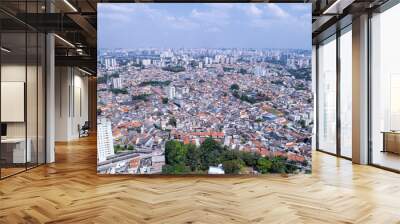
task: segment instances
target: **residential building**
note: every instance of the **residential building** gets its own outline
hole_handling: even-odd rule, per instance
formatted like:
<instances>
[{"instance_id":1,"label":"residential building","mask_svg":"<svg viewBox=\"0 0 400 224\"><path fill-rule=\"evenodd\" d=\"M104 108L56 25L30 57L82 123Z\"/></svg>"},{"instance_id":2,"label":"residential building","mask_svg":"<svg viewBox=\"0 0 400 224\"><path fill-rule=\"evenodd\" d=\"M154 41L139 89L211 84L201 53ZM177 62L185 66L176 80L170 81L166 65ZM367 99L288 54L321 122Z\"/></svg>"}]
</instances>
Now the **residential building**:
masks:
<instances>
[{"instance_id":1,"label":"residential building","mask_svg":"<svg viewBox=\"0 0 400 224\"><path fill-rule=\"evenodd\" d=\"M114 148L112 131L111 126L111 122L106 120L106 119L99 120L99 121L97 125L97 139L98 155L97 155L99 163L103 162L107 160L107 157L114 155Z\"/></svg>"}]
</instances>

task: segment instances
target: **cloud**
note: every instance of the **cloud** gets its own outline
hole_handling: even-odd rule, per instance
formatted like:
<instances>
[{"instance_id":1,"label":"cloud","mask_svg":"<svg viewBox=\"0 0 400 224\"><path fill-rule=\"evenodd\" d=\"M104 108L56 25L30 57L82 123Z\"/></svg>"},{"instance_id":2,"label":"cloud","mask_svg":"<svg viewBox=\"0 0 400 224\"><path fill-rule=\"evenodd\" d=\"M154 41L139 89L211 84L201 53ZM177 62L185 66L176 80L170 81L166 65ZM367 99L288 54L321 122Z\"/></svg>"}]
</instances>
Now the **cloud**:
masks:
<instances>
[{"instance_id":1,"label":"cloud","mask_svg":"<svg viewBox=\"0 0 400 224\"><path fill-rule=\"evenodd\" d=\"M266 28L270 27L273 23L274 22L270 19L264 19L256 18L258 19L253 19L250 24L252 27L261 28Z\"/></svg>"},{"instance_id":2,"label":"cloud","mask_svg":"<svg viewBox=\"0 0 400 224\"><path fill-rule=\"evenodd\" d=\"M163 4L141 3L130 4L122 3L110 3L104 4L100 3L98 7L100 30L110 36L117 36L126 33L139 40L145 45L151 43L176 46L183 44L190 44L198 38L203 38L209 41L211 35L216 40L212 42L235 46L238 40L233 41L243 34L255 36L255 37L264 36L267 40L272 34L281 35L279 33L296 32L303 28L309 29L311 26L311 12L306 10L309 6L302 4L244 3L246 4L222 3L188 4ZM167 39L172 36L175 36L175 42ZM160 35L166 35L166 38L161 38ZM267 43L256 43L261 46ZM123 26L125 30L118 30ZM139 29L142 32L135 32Z\"/></svg>"},{"instance_id":3,"label":"cloud","mask_svg":"<svg viewBox=\"0 0 400 224\"><path fill-rule=\"evenodd\" d=\"M108 20L119 22L129 22L131 21L129 16L123 14L111 12L107 13L105 13L101 14L101 16L100 21L105 19Z\"/></svg>"},{"instance_id":4,"label":"cloud","mask_svg":"<svg viewBox=\"0 0 400 224\"><path fill-rule=\"evenodd\" d=\"M212 33L221 32L221 29L216 27L212 27L208 28L204 31Z\"/></svg>"},{"instance_id":5,"label":"cloud","mask_svg":"<svg viewBox=\"0 0 400 224\"><path fill-rule=\"evenodd\" d=\"M197 26L196 24L188 18L176 16L166 11L161 10L153 8L150 4L144 4L138 3L134 4L118 3L114 3L112 4L109 3L105 4L99 4L99 16L100 20L105 19L108 21L112 21L120 23L140 23L143 21L154 21L154 25L161 25L167 28L176 29L191 29Z\"/></svg>"},{"instance_id":6,"label":"cloud","mask_svg":"<svg viewBox=\"0 0 400 224\"><path fill-rule=\"evenodd\" d=\"M294 11L298 11L302 12L307 11L311 9L311 3L300 3L298 4L290 4L290 8Z\"/></svg>"},{"instance_id":7,"label":"cloud","mask_svg":"<svg viewBox=\"0 0 400 224\"><path fill-rule=\"evenodd\" d=\"M130 20L129 14L136 12L134 7L125 7L124 8L122 4L107 4L99 3L98 8L99 16L100 20L104 19L114 21L127 22L131 21Z\"/></svg>"},{"instance_id":8,"label":"cloud","mask_svg":"<svg viewBox=\"0 0 400 224\"><path fill-rule=\"evenodd\" d=\"M287 18L291 15L281 8L281 7L274 3L267 3L266 6L267 12L272 14L272 15L282 19L283 18Z\"/></svg>"},{"instance_id":9,"label":"cloud","mask_svg":"<svg viewBox=\"0 0 400 224\"><path fill-rule=\"evenodd\" d=\"M258 28L270 28L273 26L284 26L308 28L311 24L311 9L309 4L282 4L269 3L265 4L261 4L262 6L263 12L261 16L250 18L250 26ZM296 10L293 9L295 6Z\"/></svg>"},{"instance_id":10,"label":"cloud","mask_svg":"<svg viewBox=\"0 0 400 224\"><path fill-rule=\"evenodd\" d=\"M229 24L230 14L225 10L221 10L214 8L210 10L203 10L193 9L191 12L190 17L195 20L203 22L209 25L211 24L214 25L224 25Z\"/></svg>"},{"instance_id":11,"label":"cloud","mask_svg":"<svg viewBox=\"0 0 400 224\"><path fill-rule=\"evenodd\" d=\"M129 5L123 4L115 4L103 3L99 3L98 6L98 11L102 12L103 13L113 12L122 13L132 13L136 11L137 7L130 7Z\"/></svg>"},{"instance_id":12,"label":"cloud","mask_svg":"<svg viewBox=\"0 0 400 224\"><path fill-rule=\"evenodd\" d=\"M257 17L261 16L263 13L264 12L255 5L257 4L252 3L248 5L244 5L246 6L241 8L245 11L245 12L247 15Z\"/></svg>"},{"instance_id":13,"label":"cloud","mask_svg":"<svg viewBox=\"0 0 400 224\"><path fill-rule=\"evenodd\" d=\"M207 3L203 4L211 8L217 8L215 9L225 10L234 8L234 5L236 4L230 3Z\"/></svg>"},{"instance_id":14,"label":"cloud","mask_svg":"<svg viewBox=\"0 0 400 224\"><path fill-rule=\"evenodd\" d=\"M195 28L199 25L195 23L194 22L186 18L182 17L178 17L170 15L161 15L166 18L164 22L168 22L164 25L171 26L172 28L181 29L187 29L187 30Z\"/></svg>"}]
</instances>

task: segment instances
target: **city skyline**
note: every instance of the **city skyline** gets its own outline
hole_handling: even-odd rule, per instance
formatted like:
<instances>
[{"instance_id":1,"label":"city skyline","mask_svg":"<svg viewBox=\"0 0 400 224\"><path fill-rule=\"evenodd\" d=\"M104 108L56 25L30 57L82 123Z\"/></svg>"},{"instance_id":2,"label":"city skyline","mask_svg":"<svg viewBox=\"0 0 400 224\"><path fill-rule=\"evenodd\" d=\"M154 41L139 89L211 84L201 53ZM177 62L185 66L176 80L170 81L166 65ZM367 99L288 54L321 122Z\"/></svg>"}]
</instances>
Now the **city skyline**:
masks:
<instances>
[{"instance_id":1,"label":"city skyline","mask_svg":"<svg viewBox=\"0 0 400 224\"><path fill-rule=\"evenodd\" d=\"M116 51L120 50L127 51L148 50L197 50L201 49L216 50L222 50L220 49L229 50L254 50L259 51L266 50L287 51L297 51L295 50L302 51L306 51L311 52L311 49L295 48L255 48L247 47L249 48L229 47L217 47L213 48L207 47L198 48L194 47L193 48L181 47L166 47L162 48L154 47L148 47L128 48L117 47L113 48L99 48L98 51L103 53L106 51Z\"/></svg>"},{"instance_id":2,"label":"city skyline","mask_svg":"<svg viewBox=\"0 0 400 224\"><path fill-rule=\"evenodd\" d=\"M99 51L98 63L99 75L97 80L98 88L98 172L105 174L239 174L261 174L281 172L292 173L311 171L311 133L313 122L313 110L311 86L311 52L295 50L267 50L205 49L163 49Z\"/></svg>"},{"instance_id":3,"label":"city skyline","mask_svg":"<svg viewBox=\"0 0 400 224\"><path fill-rule=\"evenodd\" d=\"M266 3L206 4L180 3L172 4L98 4L98 75L97 79L98 157L97 173L106 174L236 174L311 173L311 141L313 122L313 95L311 89L311 4L276 4Z\"/></svg>"},{"instance_id":4,"label":"city skyline","mask_svg":"<svg viewBox=\"0 0 400 224\"><path fill-rule=\"evenodd\" d=\"M126 49L149 48L242 48L265 49L298 49L311 50L311 29L311 4L294 4L250 3L230 3L224 4L220 3L206 4L181 3L165 5L152 3L134 4L117 3L113 4L106 3L98 5L98 19L99 33L98 44L99 48L110 49L122 48ZM132 28L126 30L127 26Z\"/></svg>"}]
</instances>

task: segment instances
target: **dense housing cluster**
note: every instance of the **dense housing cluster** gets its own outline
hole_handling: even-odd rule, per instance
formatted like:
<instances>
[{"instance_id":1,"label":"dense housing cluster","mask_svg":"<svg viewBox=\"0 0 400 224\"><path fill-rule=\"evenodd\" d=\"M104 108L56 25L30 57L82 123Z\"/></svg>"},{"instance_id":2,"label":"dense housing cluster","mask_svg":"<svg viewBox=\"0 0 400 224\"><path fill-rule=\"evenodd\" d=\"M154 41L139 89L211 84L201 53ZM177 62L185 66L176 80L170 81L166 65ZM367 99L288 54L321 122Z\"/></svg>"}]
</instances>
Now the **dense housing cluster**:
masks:
<instances>
[{"instance_id":1,"label":"dense housing cluster","mask_svg":"<svg viewBox=\"0 0 400 224\"><path fill-rule=\"evenodd\" d=\"M313 103L311 87L310 51L300 50L210 49L136 49L134 50L102 50L99 56L98 97L99 134L112 132L112 137L98 141L103 146L99 156L99 173L131 173L135 174L154 173L247 173L284 172L310 172L311 148L311 138L313 119ZM193 167L188 162L186 153L191 149L194 154L204 148L205 141L212 141L219 150L208 150L209 153L217 153L213 162L197 159L198 166ZM261 169L259 164L272 162L280 161L287 168L277 169ZM248 163L241 157L255 154L255 161Z\"/></svg>"}]
</instances>

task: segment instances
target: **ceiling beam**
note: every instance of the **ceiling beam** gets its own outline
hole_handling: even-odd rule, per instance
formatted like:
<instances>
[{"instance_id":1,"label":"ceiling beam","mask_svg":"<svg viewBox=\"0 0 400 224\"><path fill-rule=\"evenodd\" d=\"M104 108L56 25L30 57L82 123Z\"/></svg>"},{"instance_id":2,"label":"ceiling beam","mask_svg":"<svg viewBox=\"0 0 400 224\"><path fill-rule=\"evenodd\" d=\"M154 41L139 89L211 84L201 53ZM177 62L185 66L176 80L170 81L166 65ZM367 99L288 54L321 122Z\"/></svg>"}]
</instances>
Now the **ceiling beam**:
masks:
<instances>
[{"instance_id":1,"label":"ceiling beam","mask_svg":"<svg viewBox=\"0 0 400 224\"><path fill-rule=\"evenodd\" d=\"M55 65L58 66L67 66L80 67L84 67L88 68L93 71L96 71L97 61L96 57L88 56L55 56Z\"/></svg>"},{"instance_id":2,"label":"ceiling beam","mask_svg":"<svg viewBox=\"0 0 400 224\"><path fill-rule=\"evenodd\" d=\"M86 18L79 14L68 14L67 16L72 20L79 26L80 26L85 33L89 36L86 41L92 46L96 46L97 31L95 27L94 27L88 22Z\"/></svg>"},{"instance_id":3,"label":"ceiling beam","mask_svg":"<svg viewBox=\"0 0 400 224\"><path fill-rule=\"evenodd\" d=\"M323 14L329 14L333 15L338 14L342 14L344 10L345 9L354 2L356 1L354 0L336 0L324 10Z\"/></svg>"}]
</instances>

